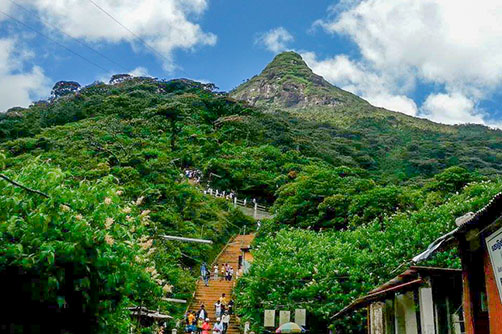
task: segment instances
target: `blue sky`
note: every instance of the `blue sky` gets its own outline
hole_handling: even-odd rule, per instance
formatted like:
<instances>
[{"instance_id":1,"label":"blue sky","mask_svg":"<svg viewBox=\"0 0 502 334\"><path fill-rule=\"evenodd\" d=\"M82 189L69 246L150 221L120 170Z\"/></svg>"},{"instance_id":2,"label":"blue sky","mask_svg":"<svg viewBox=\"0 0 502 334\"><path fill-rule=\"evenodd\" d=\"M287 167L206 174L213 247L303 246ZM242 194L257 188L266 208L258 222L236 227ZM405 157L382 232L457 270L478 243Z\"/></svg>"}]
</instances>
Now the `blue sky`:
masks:
<instances>
[{"instance_id":1,"label":"blue sky","mask_svg":"<svg viewBox=\"0 0 502 334\"><path fill-rule=\"evenodd\" d=\"M473 4L464 4L451 0L343 0L339 1L261 0L254 1L228 0L146 0L141 2L130 0L3 0L0 7L0 25L0 94L0 111L15 105L28 105L30 100L48 96L53 83L59 80L73 80L83 84L108 79L111 74L128 72L164 78L184 77L213 82L223 90L229 90L259 72L279 51L292 50L299 52L313 70L334 84L361 96L375 105L444 123L478 123L499 127L502 122L502 94L498 93L502 76L502 29L498 23L502 21L502 7L494 0L481 0ZM98 6L126 26L134 35L108 17ZM109 59L97 54L82 44L90 46ZM94 63L90 64L74 53L78 54ZM44 38L28 27L51 38ZM148 43L148 48L139 39Z\"/></svg>"}]
</instances>

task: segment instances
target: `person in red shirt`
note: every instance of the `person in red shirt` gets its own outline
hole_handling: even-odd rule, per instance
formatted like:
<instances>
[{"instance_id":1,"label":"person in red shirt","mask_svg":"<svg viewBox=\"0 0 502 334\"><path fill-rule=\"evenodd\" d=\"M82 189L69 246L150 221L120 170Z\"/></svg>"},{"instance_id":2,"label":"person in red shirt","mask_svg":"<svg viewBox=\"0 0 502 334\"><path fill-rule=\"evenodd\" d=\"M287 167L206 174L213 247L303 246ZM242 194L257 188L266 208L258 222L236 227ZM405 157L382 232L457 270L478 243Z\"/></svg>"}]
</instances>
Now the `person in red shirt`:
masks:
<instances>
[{"instance_id":1,"label":"person in red shirt","mask_svg":"<svg viewBox=\"0 0 502 334\"><path fill-rule=\"evenodd\" d=\"M209 323L209 318L206 318L202 326L202 334L209 334L209 332L211 328L210 324Z\"/></svg>"}]
</instances>

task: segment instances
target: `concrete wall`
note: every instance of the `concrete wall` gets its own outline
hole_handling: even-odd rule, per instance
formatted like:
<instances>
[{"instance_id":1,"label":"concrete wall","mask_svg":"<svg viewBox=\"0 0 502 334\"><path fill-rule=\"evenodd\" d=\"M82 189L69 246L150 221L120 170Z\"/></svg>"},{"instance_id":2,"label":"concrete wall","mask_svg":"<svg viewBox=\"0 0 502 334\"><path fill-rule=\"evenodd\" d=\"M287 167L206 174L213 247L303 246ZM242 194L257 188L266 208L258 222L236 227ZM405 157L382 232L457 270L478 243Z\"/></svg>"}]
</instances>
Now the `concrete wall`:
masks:
<instances>
[{"instance_id":1,"label":"concrete wall","mask_svg":"<svg viewBox=\"0 0 502 334\"><path fill-rule=\"evenodd\" d=\"M419 289L420 316L421 324L421 334L435 334L434 304L433 303L432 288L428 287L423 287Z\"/></svg>"},{"instance_id":2,"label":"concrete wall","mask_svg":"<svg viewBox=\"0 0 502 334\"><path fill-rule=\"evenodd\" d=\"M377 302L371 304L369 308L369 334L385 334L385 320L384 316L385 312L385 304L381 302Z\"/></svg>"},{"instance_id":3,"label":"concrete wall","mask_svg":"<svg viewBox=\"0 0 502 334\"><path fill-rule=\"evenodd\" d=\"M414 299L414 293L410 291L404 294L396 295L395 300L396 334L418 334L418 329L417 318Z\"/></svg>"}]
</instances>

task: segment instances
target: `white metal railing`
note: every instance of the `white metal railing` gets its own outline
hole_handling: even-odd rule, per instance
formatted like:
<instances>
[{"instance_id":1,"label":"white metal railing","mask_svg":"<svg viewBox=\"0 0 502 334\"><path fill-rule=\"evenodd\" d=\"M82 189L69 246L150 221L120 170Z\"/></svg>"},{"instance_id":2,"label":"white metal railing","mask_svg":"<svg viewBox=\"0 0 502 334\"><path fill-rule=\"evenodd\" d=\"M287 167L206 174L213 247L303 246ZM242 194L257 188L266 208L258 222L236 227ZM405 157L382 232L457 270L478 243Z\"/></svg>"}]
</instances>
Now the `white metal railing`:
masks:
<instances>
[{"instance_id":1,"label":"white metal railing","mask_svg":"<svg viewBox=\"0 0 502 334\"><path fill-rule=\"evenodd\" d=\"M265 205L258 204L255 198L249 201L248 202L247 198L241 199L238 198L237 195L232 192L228 193L224 191L222 193L218 190L214 190L211 188L203 190L204 193L217 198L223 198L227 200L232 202L234 206L239 206L253 209L256 212L261 211L265 213L269 213L269 207Z\"/></svg>"},{"instance_id":2,"label":"white metal railing","mask_svg":"<svg viewBox=\"0 0 502 334\"><path fill-rule=\"evenodd\" d=\"M201 182L203 175L201 171L196 169L185 169L183 175L191 181L201 186L202 191L206 194L218 198L223 198L233 203L234 207L238 206L242 208L251 209L253 218L257 219L266 218L270 218L273 216L270 212L270 207L265 205L259 204L256 199L251 199L249 202L247 198L239 198L237 194L232 191L221 191L217 189L212 189L208 184L204 187ZM211 175L221 177L215 174L211 173ZM249 212L246 214L251 215Z\"/></svg>"}]
</instances>

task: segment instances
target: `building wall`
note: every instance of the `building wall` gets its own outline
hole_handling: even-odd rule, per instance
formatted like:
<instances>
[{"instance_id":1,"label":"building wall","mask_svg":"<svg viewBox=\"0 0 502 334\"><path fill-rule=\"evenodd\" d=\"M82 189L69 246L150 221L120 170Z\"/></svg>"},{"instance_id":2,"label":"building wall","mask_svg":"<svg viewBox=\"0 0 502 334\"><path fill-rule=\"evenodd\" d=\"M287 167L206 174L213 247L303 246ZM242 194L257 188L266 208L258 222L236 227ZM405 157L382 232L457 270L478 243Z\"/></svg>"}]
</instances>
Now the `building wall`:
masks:
<instances>
[{"instance_id":1,"label":"building wall","mask_svg":"<svg viewBox=\"0 0 502 334\"><path fill-rule=\"evenodd\" d=\"M433 301L432 288L428 287L422 287L418 289L419 293L419 298L421 329L421 334L434 334L436 333L434 317L434 306Z\"/></svg>"},{"instance_id":2,"label":"building wall","mask_svg":"<svg viewBox=\"0 0 502 334\"><path fill-rule=\"evenodd\" d=\"M462 273L463 287L463 302L464 320L465 330L467 334L474 334L473 312L472 308L470 286L467 269L463 261L464 268Z\"/></svg>"},{"instance_id":3,"label":"building wall","mask_svg":"<svg viewBox=\"0 0 502 334\"><path fill-rule=\"evenodd\" d=\"M489 256L486 251L484 254L485 282L486 282L487 297L489 316L490 330L490 334L498 334L502 333L502 305L497 286L495 280L495 278L491 262Z\"/></svg>"},{"instance_id":4,"label":"building wall","mask_svg":"<svg viewBox=\"0 0 502 334\"><path fill-rule=\"evenodd\" d=\"M396 326L396 330L397 334L418 334L418 328L416 311L414 299L414 293L415 292L411 291L404 294L396 295L395 300L395 308Z\"/></svg>"},{"instance_id":5,"label":"building wall","mask_svg":"<svg viewBox=\"0 0 502 334\"><path fill-rule=\"evenodd\" d=\"M369 324L369 334L385 334L385 320L384 316L385 308L385 304L382 302L375 302L370 305L369 310L369 318L368 316Z\"/></svg>"}]
</instances>

